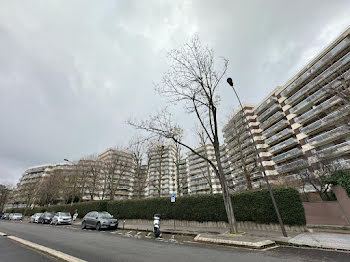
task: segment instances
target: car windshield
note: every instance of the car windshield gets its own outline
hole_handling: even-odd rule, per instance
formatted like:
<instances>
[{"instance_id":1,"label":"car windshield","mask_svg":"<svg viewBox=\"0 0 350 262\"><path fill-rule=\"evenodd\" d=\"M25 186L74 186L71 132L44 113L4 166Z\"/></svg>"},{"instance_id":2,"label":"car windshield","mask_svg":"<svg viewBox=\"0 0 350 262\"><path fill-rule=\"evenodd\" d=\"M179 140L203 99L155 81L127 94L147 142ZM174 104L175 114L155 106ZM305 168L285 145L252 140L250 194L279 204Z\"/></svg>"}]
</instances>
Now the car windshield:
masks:
<instances>
[{"instance_id":1,"label":"car windshield","mask_svg":"<svg viewBox=\"0 0 350 262\"><path fill-rule=\"evenodd\" d=\"M42 214L43 213L39 213L35 214L35 216L41 216Z\"/></svg>"},{"instance_id":2,"label":"car windshield","mask_svg":"<svg viewBox=\"0 0 350 262\"><path fill-rule=\"evenodd\" d=\"M14 215L19 216L23 215L20 213L15 213Z\"/></svg>"},{"instance_id":3,"label":"car windshield","mask_svg":"<svg viewBox=\"0 0 350 262\"><path fill-rule=\"evenodd\" d=\"M54 213L46 213L45 215L48 217L53 217L54 215Z\"/></svg>"},{"instance_id":4,"label":"car windshield","mask_svg":"<svg viewBox=\"0 0 350 262\"><path fill-rule=\"evenodd\" d=\"M110 214L108 213L99 213L99 218L105 219L109 219L114 217Z\"/></svg>"},{"instance_id":5,"label":"car windshield","mask_svg":"<svg viewBox=\"0 0 350 262\"><path fill-rule=\"evenodd\" d=\"M70 216L70 213L66 212L61 212L57 215L62 216Z\"/></svg>"}]
</instances>

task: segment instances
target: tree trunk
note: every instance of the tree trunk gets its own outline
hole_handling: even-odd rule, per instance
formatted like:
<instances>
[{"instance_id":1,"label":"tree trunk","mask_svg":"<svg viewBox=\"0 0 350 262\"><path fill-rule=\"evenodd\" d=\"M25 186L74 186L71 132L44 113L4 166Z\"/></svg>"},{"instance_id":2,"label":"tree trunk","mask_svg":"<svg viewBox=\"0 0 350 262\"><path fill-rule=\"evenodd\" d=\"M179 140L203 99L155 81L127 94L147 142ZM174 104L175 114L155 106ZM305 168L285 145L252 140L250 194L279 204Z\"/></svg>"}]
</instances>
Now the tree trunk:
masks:
<instances>
[{"instance_id":1,"label":"tree trunk","mask_svg":"<svg viewBox=\"0 0 350 262\"><path fill-rule=\"evenodd\" d=\"M214 145L215 154L218 168L217 170L217 174L219 178L222 189L223 198L228 220L229 225L229 229L231 233L238 233L237 225L234 214L231 197L229 191L229 190L222 166L221 162L219 144L218 142L217 145Z\"/></svg>"}]
</instances>

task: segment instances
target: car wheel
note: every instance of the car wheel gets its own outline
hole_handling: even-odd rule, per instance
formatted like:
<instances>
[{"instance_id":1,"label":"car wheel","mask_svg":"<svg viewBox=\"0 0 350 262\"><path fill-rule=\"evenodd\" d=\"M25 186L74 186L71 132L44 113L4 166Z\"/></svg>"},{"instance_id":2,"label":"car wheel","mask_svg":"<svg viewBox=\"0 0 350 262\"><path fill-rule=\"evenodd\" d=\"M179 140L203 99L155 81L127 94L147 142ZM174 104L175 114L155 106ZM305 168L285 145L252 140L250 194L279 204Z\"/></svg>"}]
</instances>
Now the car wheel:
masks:
<instances>
[{"instance_id":1,"label":"car wheel","mask_svg":"<svg viewBox=\"0 0 350 262\"><path fill-rule=\"evenodd\" d=\"M99 221L96 225L96 230L99 231L101 230L101 225Z\"/></svg>"},{"instance_id":2,"label":"car wheel","mask_svg":"<svg viewBox=\"0 0 350 262\"><path fill-rule=\"evenodd\" d=\"M45 224L45 223L43 219L41 223L44 224Z\"/></svg>"},{"instance_id":3,"label":"car wheel","mask_svg":"<svg viewBox=\"0 0 350 262\"><path fill-rule=\"evenodd\" d=\"M82 223L82 229L86 229L86 222L84 220Z\"/></svg>"}]
</instances>

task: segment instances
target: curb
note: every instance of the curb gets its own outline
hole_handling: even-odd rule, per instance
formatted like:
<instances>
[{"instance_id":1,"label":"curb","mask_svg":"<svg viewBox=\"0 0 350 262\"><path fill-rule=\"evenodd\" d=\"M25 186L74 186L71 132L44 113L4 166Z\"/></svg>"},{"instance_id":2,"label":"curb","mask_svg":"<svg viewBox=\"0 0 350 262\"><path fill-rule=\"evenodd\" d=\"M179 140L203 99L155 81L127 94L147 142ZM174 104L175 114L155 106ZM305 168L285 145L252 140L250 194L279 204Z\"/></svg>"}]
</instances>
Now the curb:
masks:
<instances>
[{"instance_id":1,"label":"curb","mask_svg":"<svg viewBox=\"0 0 350 262\"><path fill-rule=\"evenodd\" d=\"M13 236L7 236L7 238L29 247L40 251L48 254L52 256L67 262L88 262L85 260L83 260L64 253L38 244L36 244L32 242Z\"/></svg>"},{"instance_id":2,"label":"curb","mask_svg":"<svg viewBox=\"0 0 350 262\"><path fill-rule=\"evenodd\" d=\"M203 242L207 242L217 244L221 244L234 246L250 248L257 249L262 249L267 247L274 246L276 243L273 241L269 240L265 240L257 242L240 241L224 239L216 238L211 238L201 237L199 233L194 239L196 241Z\"/></svg>"}]
</instances>

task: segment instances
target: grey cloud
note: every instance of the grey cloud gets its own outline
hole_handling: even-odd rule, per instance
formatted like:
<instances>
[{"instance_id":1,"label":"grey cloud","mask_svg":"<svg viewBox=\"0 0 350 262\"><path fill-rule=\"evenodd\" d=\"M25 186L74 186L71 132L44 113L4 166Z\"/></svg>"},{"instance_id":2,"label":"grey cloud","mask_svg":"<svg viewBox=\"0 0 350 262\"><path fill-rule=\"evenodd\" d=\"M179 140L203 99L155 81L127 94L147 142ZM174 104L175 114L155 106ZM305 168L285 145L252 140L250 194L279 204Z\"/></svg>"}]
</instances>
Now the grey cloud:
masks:
<instances>
[{"instance_id":1,"label":"grey cloud","mask_svg":"<svg viewBox=\"0 0 350 262\"><path fill-rule=\"evenodd\" d=\"M56 1L12 1L2 1L0 13L0 183L16 182L26 167L51 162L60 162L64 158L76 159L89 154L99 152L110 146L125 143L135 132L124 123L130 117L141 118L162 107L165 103L154 93L154 83L159 81L162 72L166 70L165 51L177 47L197 32L203 41L213 46L218 56L226 56L230 61L230 74L233 78L243 100L256 103L265 97L273 88L284 83L302 66L350 24L348 1L295 1L291 2L271 1L104 1ZM221 124L237 104L231 90L222 84ZM182 122L186 125L192 125L191 117L186 116ZM181 106L174 111L178 118L182 119Z\"/></svg>"}]
</instances>

